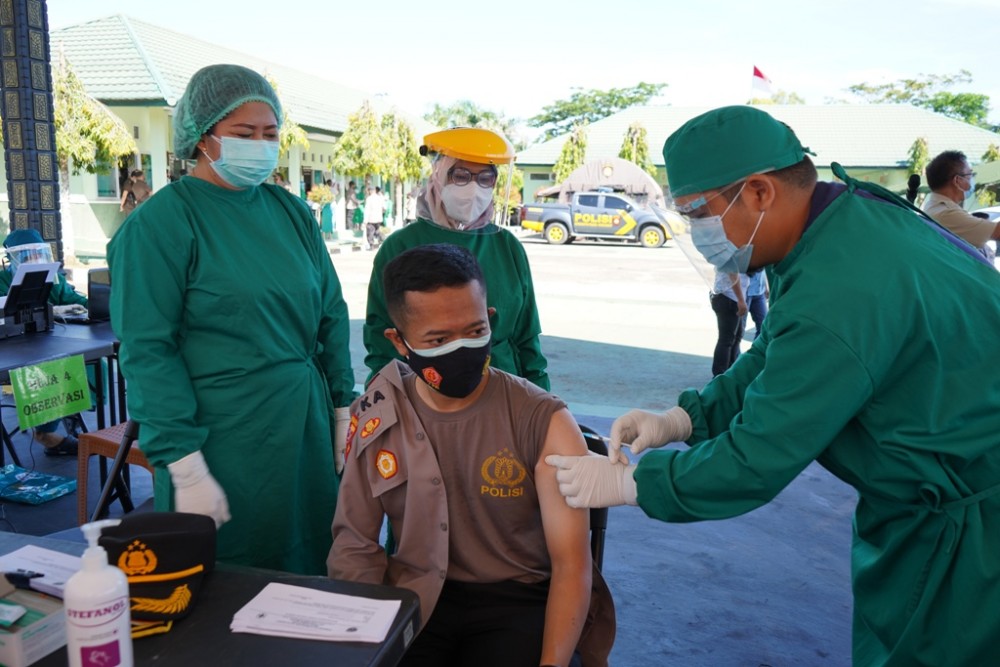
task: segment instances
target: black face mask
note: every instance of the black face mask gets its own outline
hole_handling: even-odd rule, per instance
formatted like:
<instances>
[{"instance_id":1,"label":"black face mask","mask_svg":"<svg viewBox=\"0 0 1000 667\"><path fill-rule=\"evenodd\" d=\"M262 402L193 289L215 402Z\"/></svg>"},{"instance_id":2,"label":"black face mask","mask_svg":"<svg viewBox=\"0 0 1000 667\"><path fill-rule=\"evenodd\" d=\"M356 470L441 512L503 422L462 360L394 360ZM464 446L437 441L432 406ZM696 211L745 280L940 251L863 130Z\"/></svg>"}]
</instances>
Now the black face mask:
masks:
<instances>
[{"instance_id":1,"label":"black face mask","mask_svg":"<svg viewBox=\"0 0 1000 667\"><path fill-rule=\"evenodd\" d=\"M488 334L481 339L460 339L436 348L415 350L404 341L411 352L406 358L408 365L427 385L444 395L453 398L464 398L473 392L478 386L486 372L489 364L491 346Z\"/></svg>"}]
</instances>

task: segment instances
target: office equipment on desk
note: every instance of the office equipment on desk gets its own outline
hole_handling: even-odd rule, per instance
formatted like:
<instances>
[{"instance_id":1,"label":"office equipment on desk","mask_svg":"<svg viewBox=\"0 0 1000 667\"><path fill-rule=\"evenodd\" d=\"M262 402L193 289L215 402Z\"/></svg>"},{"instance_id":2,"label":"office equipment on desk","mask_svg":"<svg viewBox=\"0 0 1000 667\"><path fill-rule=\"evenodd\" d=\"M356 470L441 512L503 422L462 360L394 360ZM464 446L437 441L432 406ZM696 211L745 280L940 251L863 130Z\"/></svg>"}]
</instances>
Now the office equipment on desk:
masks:
<instances>
[{"instance_id":1,"label":"office equipment on desk","mask_svg":"<svg viewBox=\"0 0 1000 667\"><path fill-rule=\"evenodd\" d=\"M336 665L340 667L379 667L397 665L420 628L419 597L411 591L382 585L348 582L321 576L305 576L255 568L218 563L210 577L206 577L197 605L188 617L175 623L170 632L135 640L134 647L136 665L155 664L164 667L219 664L249 667L279 665ZM300 586L347 595L386 600L401 600L401 606L384 641L380 643L336 642L283 638L231 632L229 626L235 614L271 582ZM85 549L82 543L0 532L0 555L28 543L78 555ZM66 667L66 651L61 649L37 662L37 667Z\"/></svg>"},{"instance_id":2,"label":"office equipment on desk","mask_svg":"<svg viewBox=\"0 0 1000 667\"><path fill-rule=\"evenodd\" d=\"M55 280L59 265L55 263L41 263L37 264L21 264L15 273L7 295L3 298L0 313L0 339L26 334L51 330L53 326L53 314L48 299Z\"/></svg>"},{"instance_id":3,"label":"office equipment on desk","mask_svg":"<svg viewBox=\"0 0 1000 667\"><path fill-rule=\"evenodd\" d=\"M88 299L89 321L94 322L101 322L110 320L110 297L111 283L110 272L108 268L96 268L88 270Z\"/></svg>"},{"instance_id":4,"label":"office equipment on desk","mask_svg":"<svg viewBox=\"0 0 1000 667\"><path fill-rule=\"evenodd\" d=\"M54 307L56 321L68 324L82 324L87 325L110 321L110 273L108 268L95 268L88 271L88 306L72 305Z\"/></svg>"}]
</instances>

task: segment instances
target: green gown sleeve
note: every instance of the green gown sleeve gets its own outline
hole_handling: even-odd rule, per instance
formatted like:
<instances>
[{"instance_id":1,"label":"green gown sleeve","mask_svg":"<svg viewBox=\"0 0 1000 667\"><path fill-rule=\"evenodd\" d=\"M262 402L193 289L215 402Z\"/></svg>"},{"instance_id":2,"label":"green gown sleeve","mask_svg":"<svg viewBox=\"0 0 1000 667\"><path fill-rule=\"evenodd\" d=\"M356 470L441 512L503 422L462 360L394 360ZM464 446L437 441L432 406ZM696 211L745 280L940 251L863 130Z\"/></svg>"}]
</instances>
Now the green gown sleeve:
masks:
<instances>
[{"instance_id":1,"label":"green gown sleeve","mask_svg":"<svg viewBox=\"0 0 1000 667\"><path fill-rule=\"evenodd\" d=\"M517 352L520 368L520 375L537 386L547 391L551 389L549 377L547 373L547 361L542 352L540 342L541 329L530 267L526 253L518 240L514 239L511 246L518 268L518 273L523 295L523 306L518 315L512 335L512 344Z\"/></svg>"},{"instance_id":2,"label":"green gown sleeve","mask_svg":"<svg viewBox=\"0 0 1000 667\"><path fill-rule=\"evenodd\" d=\"M108 244L108 261L113 283L110 304L112 326L121 342L119 357L129 388L129 410L142 426L143 451L155 466L164 466L201 449L209 432L196 422L197 405L194 388L179 348L184 334L180 326L184 319L184 297L188 267L196 250L195 238L189 227L182 224L173 225L171 234L162 233L155 217L149 214L155 209L160 216L172 215L184 220L186 213L181 205L169 206L163 197L156 207L153 200L133 212ZM155 388L155 393L146 394L148 388ZM140 264L144 270L134 270Z\"/></svg>"},{"instance_id":3,"label":"green gown sleeve","mask_svg":"<svg viewBox=\"0 0 1000 667\"><path fill-rule=\"evenodd\" d=\"M54 305L78 305L87 306L88 302L87 296L77 292L67 281L65 276L60 272L49 296L49 302Z\"/></svg>"},{"instance_id":4,"label":"green gown sleeve","mask_svg":"<svg viewBox=\"0 0 1000 667\"><path fill-rule=\"evenodd\" d=\"M691 395L685 396L681 406L693 412L692 421L706 439L690 449L652 452L642 457L634 474L638 488L638 503L648 515L665 521L681 522L735 517L768 503L829 445L872 395L872 381L862 363L844 342L819 323L800 320L793 326L775 335L768 348L767 364L747 385L741 410L738 403L739 388L761 364L754 356L733 366L726 382L713 382L696 403ZM726 431L727 416L731 425Z\"/></svg>"},{"instance_id":5,"label":"green gown sleeve","mask_svg":"<svg viewBox=\"0 0 1000 667\"><path fill-rule=\"evenodd\" d=\"M369 282L365 321L363 325L363 342L366 349L365 364L369 371L365 384L367 385L376 374L387 364L398 356L392 344L384 335L385 329L393 327L386 305L383 291L382 274L385 264L399 253L392 242L391 234L379 249L375 257Z\"/></svg>"},{"instance_id":6,"label":"green gown sleeve","mask_svg":"<svg viewBox=\"0 0 1000 667\"><path fill-rule=\"evenodd\" d=\"M323 306L318 335L318 340L321 345L320 360L329 388L334 407L348 407L356 396L354 375L350 355L350 319L339 278L334 267L318 226L314 223L311 212L302 204L300 208L300 217L307 216L304 224L309 231L310 255L315 259L323 286L322 291Z\"/></svg>"}]
</instances>

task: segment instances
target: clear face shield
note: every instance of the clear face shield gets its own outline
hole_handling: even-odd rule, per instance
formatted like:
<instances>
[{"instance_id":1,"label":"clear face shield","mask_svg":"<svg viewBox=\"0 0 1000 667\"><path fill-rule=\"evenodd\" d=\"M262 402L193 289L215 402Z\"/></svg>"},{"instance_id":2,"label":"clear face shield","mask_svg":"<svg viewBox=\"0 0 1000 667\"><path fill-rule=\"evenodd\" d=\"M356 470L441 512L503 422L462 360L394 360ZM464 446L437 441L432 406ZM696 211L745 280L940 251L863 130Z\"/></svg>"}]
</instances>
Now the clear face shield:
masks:
<instances>
[{"instance_id":1,"label":"clear face shield","mask_svg":"<svg viewBox=\"0 0 1000 667\"><path fill-rule=\"evenodd\" d=\"M707 203L736 186L745 183L741 180L706 196L701 196L684 204L674 204L674 210L664 209L652 204L650 208L670 232L674 242L711 290L720 293L737 281L739 273L745 273L747 269L744 265L749 259L753 248L749 244L738 249L726 235L722 220L739 198L738 192L730 201L722 215L712 215Z\"/></svg>"},{"instance_id":2,"label":"clear face shield","mask_svg":"<svg viewBox=\"0 0 1000 667\"><path fill-rule=\"evenodd\" d=\"M51 247L48 243L33 243L14 246L6 249L11 271L16 272L17 268L22 264L26 264L49 263L53 262Z\"/></svg>"}]
</instances>

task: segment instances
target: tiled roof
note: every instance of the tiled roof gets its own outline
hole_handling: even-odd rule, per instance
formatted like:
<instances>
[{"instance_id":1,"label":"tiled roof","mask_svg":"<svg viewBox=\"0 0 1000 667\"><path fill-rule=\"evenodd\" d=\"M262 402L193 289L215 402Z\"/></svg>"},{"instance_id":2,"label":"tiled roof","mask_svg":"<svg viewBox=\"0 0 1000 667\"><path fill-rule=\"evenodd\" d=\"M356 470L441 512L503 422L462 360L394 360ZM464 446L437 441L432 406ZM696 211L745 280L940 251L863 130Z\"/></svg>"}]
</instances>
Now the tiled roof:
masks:
<instances>
[{"instance_id":1,"label":"tiled roof","mask_svg":"<svg viewBox=\"0 0 1000 667\"><path fill-rule=\"evenodd\" d=\"M51 35L51 48L54 60L64 54L90 94L110 106L143 105L173 105L181 96L191 76L203 66L216 63L236 63L269 75L277 82L283 103L293 120L307 129L340 134L346 129L348 116L356 111L366 98L379 107L373 95L335 82L122 15L115 15L53 31ZM402 114L412 125L418 138L437 129L422 119Z\"/></svg>"},{"instance_id":2,"label":"tiled roof","mask_svg":"<svg viewBox=\"0 0 1000 667\"><path fill-rule=\"evenodd\" d=\"M991 144L1000 145L1000 135L914 106L885 104L881 105L763 105L759 107L792 127L803 144L818 154L813 159L818 166L826 166L835 161L852 168L877 168L900 167L907 163L911 145L919 136L927 139L931 157L945 150L962 150L975 165ZM627 128L635 120L646 128L651 157L656 165L663 167L662 147L667 137L687 120L711 109L707 107L642 106L630 108L588 126L586 160L618 155ZM517 155L517 165L553 165L558 157L566 137L562 136L528 148Z\"/></svg>"}]
</instances>

